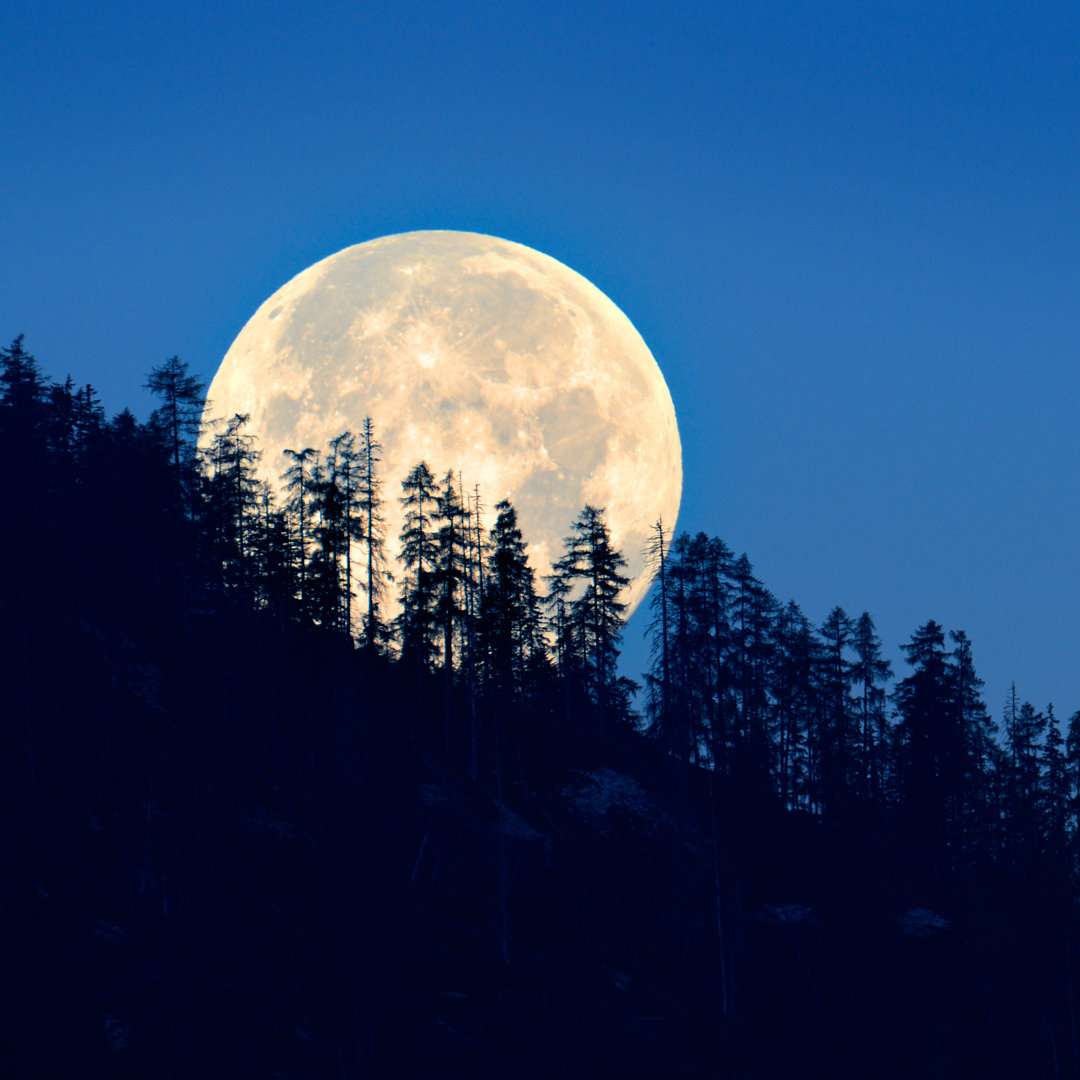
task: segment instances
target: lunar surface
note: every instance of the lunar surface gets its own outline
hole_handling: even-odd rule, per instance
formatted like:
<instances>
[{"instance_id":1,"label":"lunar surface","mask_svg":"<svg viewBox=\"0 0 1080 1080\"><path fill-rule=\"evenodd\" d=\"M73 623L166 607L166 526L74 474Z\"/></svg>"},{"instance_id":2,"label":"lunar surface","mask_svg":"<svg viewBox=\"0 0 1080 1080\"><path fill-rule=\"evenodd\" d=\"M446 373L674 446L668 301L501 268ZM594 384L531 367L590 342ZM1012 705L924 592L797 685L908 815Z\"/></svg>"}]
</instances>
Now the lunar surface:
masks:
<instances>
[{"instance_id":1,"label":"lunar surface","mask_svg":"<svg viewBox=\"0 0 1080 1080\"><path fill-rule=\"evenodd\" d=\"M658 364L628 318L597 287L559 262L523 245L484 235L447 230L393 235L344 249L301 272L267 300L244 327L225 357L209 389L206 420L249 413L248 431L259 439L262 475L280 492L285 448L324 450L331 439L370 416L384 455L381 466L388 555L394 572L402 519L400 482L421 458L440 481L448 469L460 472L466 492L478 484L487 528L494 524L494 504L506 497L515 505L538 582L562 552L564 540L585 503L605 508L613 542L625 555L632 584L624 598L633 610L649 588L642 551L651 525L661 514L666 527L676 525L682 478L680 443L672 401Z\"/></svg>"}]
</instances>

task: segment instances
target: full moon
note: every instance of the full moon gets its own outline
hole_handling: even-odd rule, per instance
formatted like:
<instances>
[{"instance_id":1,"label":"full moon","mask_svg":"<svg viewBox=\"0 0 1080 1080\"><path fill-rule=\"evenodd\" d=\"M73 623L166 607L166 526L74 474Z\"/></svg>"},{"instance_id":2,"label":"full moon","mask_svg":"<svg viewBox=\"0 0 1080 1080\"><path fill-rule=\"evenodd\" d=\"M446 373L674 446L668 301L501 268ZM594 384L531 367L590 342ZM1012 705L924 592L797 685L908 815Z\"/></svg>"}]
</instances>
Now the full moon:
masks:
<instances>
[{"instance_id":1,"label":"full moon","mask_svg":"<svg viewBox=\"0 0 1080 1080\"><path fill-rule=\"evenodd\" d=\"M249 415L246 431L259 439L261 475L280 493L286 448L325 450L330 440L370 418L383 451L380 470L389 564L395 568L402 520L400 480L422 459L438 479L453 469L469 493L478 484L487 526L494 524L494 505L504 497L514 504L538 580L549 571L584 504L604 508L613 543L628 561L628 614L641 602L649 585L643 550L656 519L673 528L679 507L682 477L680 442L672 400L656 360L628 318L594 284L556 260L518 243L470 232L424 231L389 236L346 248L299 273L262 304L229 348L210 387L205 419Z\"/></svg>"}]
</instances>

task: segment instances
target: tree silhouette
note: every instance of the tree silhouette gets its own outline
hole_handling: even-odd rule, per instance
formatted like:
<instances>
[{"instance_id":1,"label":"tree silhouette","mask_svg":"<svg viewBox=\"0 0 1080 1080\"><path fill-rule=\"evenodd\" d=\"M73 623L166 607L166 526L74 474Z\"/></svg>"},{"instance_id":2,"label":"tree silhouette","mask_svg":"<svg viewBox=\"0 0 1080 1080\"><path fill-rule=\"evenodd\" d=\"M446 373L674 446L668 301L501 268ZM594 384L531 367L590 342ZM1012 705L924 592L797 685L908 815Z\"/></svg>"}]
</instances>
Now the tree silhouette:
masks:
<instances>
[{"instance_id":1,"label":"tree silhouette","mask_svg":"<svg viewBox=\"0 0 1080 1080\"><path fill-rule=\"evenodd\" d=\"M426 463L422 461L414 466L401 484L403 493L400 500L405 512L401 535L401 550L399 557L404 569L401 584L401 612L398 623L402 659L427 667L433 666L438 647L435 640L436 628L437 579L439 571L439 545L432 518L438 503L438 490L435 479Z\"/></svg>"},{"instance_id":2,"label":"tree silhouette","mask_svg":"<svg viewBox=\"0 0 1080 1080\"><path fill-rule=\"evenodd\" d=\"M364 546L364 590L366 594L366 613L363 623L363 639L370 652L377 653L383 650L388 634L382 619L382 605L390 578L386 565L384 523L382 511L382 483L378 469L383 446L376 439L371 418L366 416L361 428L357 459L359 486L357 508L357 537Z\"/></svg>"},{"instance_id":3,"label":"tree silhouette","mask_svg":"<svg viewBox=\"0 0 1080 1080\"><path fill-rule=\"evenodd\" d=\"M958 811L970 772L968 742L962 727L942 627L932 620L920 627L902 649L913 672L897 685L894 695L898 716L897 735L899 751L898 774L901 805L912 842L917 841L925 854L925 869L934 877L943 873L951 850L949 839L963 830Z\"/></svg>"},{"instance_id":4,"label":"tree silhouette","mask_svg":"<svg viewBox=\"0 0 1080 1080\"><path fill-rule=\"evenodd\" d=\"M858 721L858 793L862 798L881 800L884 790L889 728L886 707L887 698L885 688L891 676L891 663L882 656L880 639L877 634L873 619L868 612L863 612L853 625L850 646L855 655L851 670Z\"/></svg>"},{"instance_id":5,"label":"tree silhouette","mask_svg":"<svg viewBox=\"0 0 1080 1080\"><path fill-rule=\"evenodd\" d=\"M822 701L824 712L821 735L822 783L822 801L825 811L831 811L847 800L850 780L854 771L853 751L855 747L854 717L851 693L854 676L853 664L846 657L853 630L852 622L842 608L834 607L820 628L819 633L824 645L821 659Z\"/></svg>"},{"instance_id":6,"label":"tree silhouette","mask_svg":"<svg viewBox=\"0 0 1080 1080\"><path fill-rule=\"evenodd\" d=\"M152 369L144 386L163 402L151 417L151 427L157 429L168 447L172 464L175 488L179 498L189 497L192 466L205 402L205 384L192 374L187 363L175 355Z\"/></svg>"},{"instance_id":7,"label":"tree silhouette","mask_svg":"<svg viewBox=\"0 0 1080 1080\"><path fill-rule=\"evenodd\" d=\"M288 497L285 508L295 522L295 535L294 562L298 596L301 608L306 611L309 597L307 587L310 526L313 511L316 470L319 459L319 451L308 446L301 451L285 448L282 452L292 463L282 475Z\"/></svg>"},{"instance_id":8,"label":"tree silhouette","mask_svg":"<svg viewBox=\"0 0 1080 1080\"><path fill-rule=\"evenodd\" d=\"M516 510L507 499L495 505L496 521L491 530L485 590L481 612L482 638L484 642L486 682L496 696L505 702L524 695L530 686L532 668L543 649L539 602L535 591L534 572L528 561L527 547L517 522Z\"/></svg>"},{"instance_id":9,"label":"tree silhouette","mask_svg":"<svg viewBox=\"0 0 1080 1080\"><path fill-rule=\"evenodd\" d=\"M205 486L204 526L208 529L214 542L222 587L235 589L247 587L253 560L253 537L258 528L263 487L255 473L262 452L256 449L254 437L243 430L251 418L246 414L236 414L215 432L206 456L209 463Z\"/></svg>"},{"instance_id":10,"label":"tree silhouette","mask_svg":"<svg viewBox=\"0 0 1080 1080\"><path fill-rule=\"evenodd\" d=\"M578 583L582 586L580 593L570 603L571 648L576 652L578 669L588 673L589 691L603 730L607 716L624 705L616 669L626 606L620 597L629 580L621 571L627 565L624 557L613 547L602 509L587 505L574 524L573 531L565 542L565 552L553 567L557 586L567 597Z\"/></svg>"},{"instance_id":11,"label":"tree silhouette","mask_svg":"<svg viewBox=\"0 0 1080 1080\"><path fill-rule=\"evenodd\" d=\"M450 678L454 670L455 644L463 641L462 626L466 613L464 602L466 578L466 547L468 535L464 508L453 470L448 470L436 494L433 524L436 528L438 554L433 584L436 591L436 607L435 616L441 628L442 644L442 664L446 677Z\"/></svg>"}]
</instances>

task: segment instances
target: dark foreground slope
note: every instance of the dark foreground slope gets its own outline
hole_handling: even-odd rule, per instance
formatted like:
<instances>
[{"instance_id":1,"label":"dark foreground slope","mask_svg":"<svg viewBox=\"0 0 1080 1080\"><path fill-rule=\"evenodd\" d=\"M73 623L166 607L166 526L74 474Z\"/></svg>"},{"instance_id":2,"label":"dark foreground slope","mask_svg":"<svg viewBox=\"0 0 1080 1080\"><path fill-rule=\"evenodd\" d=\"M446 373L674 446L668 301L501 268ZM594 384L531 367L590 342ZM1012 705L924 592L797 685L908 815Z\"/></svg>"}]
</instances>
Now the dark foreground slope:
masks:
<instances>
[{"instance_id":1,"label":"dark foreground slope","mask_svg":"<svg viewBox=\"0 0 1080 1080\"><path fill-rule=\"evenodd\" d=\"M218 612L191 613L184 627L145 613L126 624L96 622L43 607L3 612L4 1075L33 1077L688 1076L730 1077L1072 1075L1070 971L1072 908L1046 884L986 875L919 884L890 838L890 823L862 813L833 826L784 812L768 797L672 767L651 741L628 730L601 732L576 723L559 701L540 714L496 717L462 691L354 651L342 640ZM504 761L490 733L531 724Z\"/></svg>"},{"instance_id":2,"label":"dark foreground slope","mask_svg":"<svg viewBox=\"0 0 1080 1080\"><path fill-rule=\"evenodd\" d=\"M664 684L675 705L648 739L623 715L616 671L618 560L597 523L554 583L558 665L541 641L531 576L509 506L498 513L485 566L476 541L471 571L489 585L461 623L460 509L445 497L444 604L412 607L445 616L441 652L422 618L397 643L430 672L378 656L386 640L365 624L370 654L325 627L350 625L327 482L318 514L302 499L278 515L248 482L254 452L231 421L206 462L193 453L202 394L176 358L151 373L164 404L144 426L126 412L107 422L91 388L46 382L18 339L0 353L0 890L0 1075L18 1077L740 1077L1078 1077L1075 1005L1077 819L1080 814L1080 712L1062 754L1060 731L1014 700L1007 747L964 743L986 718L962 637L946 662L941 628L929 622L908 647L918 663L893 696L903 721L873 744L877 799L860 803L845 782L845 616L837 609L823 628L835 660L790 606L770 632L767 597L748 565L705 536L674 545L672 625L682 626ZM595 601L559 604L589 555ZM716 583L728 589L739 628L720 635ZM797 765L778 786L775 749L795 738ZM714 665L709 694L700 694L699 667L724 649L739 665ZM786 710L770 734L758 704L770 693ZM735 690L743 708L737 739L723 735ZM709 597L711 636L685 632ZM687 763L707 745L721 766L715 774ZM784 665L770 669L759 648L771 632ZM791 690L802 692L801 728L792 727ZM783 807L775 791L814 814Z\"/></svg>"}]
</instances>

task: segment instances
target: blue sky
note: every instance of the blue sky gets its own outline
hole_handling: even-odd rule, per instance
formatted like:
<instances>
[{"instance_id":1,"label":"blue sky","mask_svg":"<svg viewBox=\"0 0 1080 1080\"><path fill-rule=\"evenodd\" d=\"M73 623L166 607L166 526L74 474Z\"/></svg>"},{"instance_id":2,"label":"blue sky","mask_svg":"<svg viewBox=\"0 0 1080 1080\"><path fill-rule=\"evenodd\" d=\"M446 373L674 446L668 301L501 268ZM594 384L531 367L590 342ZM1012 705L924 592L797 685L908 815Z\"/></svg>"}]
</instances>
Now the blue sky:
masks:
<instances>
[{"instance_id":1,"label":"blue sky","mask_svg":"<svg viewBox=\"0 0 1080 1080\"><path fill-rule=\"evenodd\" d=\"M629 315L661 363L679 415L686 481L680 526L716 534L750 556L764 582L819 623L834 604L873 614L891 653L927 618L968 631L995 715L1013 678L1021 695L1066 715L1080 707L1080 585L1076 571L1080 513L1080 168L1080 11L1074 4L818 3L437 3L98 5L10 0L0 13L0 214L0 338L22 333L48 373L94 383L109 409L150 409L141 387L149 367L177 353L208 379L242 325L269 294L302 268L349 244L414 228L458 228L501 235L551 254L594 281ZM639 616L628 630L630 674L644 663Z\"/></svg>"}]
</instances>

